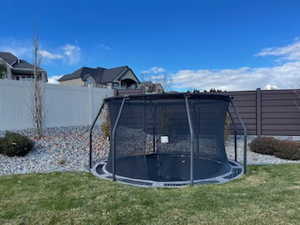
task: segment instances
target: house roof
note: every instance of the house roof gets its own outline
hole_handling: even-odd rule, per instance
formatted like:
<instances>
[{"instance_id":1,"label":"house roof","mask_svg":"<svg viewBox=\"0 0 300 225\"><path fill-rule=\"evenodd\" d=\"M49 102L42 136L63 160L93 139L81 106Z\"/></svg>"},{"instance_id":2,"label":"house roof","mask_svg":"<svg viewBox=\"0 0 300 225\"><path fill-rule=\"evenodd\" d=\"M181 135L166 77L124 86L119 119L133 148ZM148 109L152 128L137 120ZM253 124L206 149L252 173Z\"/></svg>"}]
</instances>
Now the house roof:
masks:
<instances>
[{"instance_id":1,"label":"house roof","mask_svg":"<svg viewBox=\"0 0 300 225\"><path fill-rule=\"evenodd\" d=\"M126 72L129 70L128 66L120 66L122 67L118 67L109 69L103 71L102 78L102 82L105 83L110 82L116 79L117 77Z\"/></svg>"},{"instance_id":2,"label":"house roof","mask_svg":"<svg viewBox=\"0 0 300 225\"><path fill-rule=\"evenodd\" d=\"M34 67L34 66L26 61L24 60L20 60L12 66L14 67L12 68L17 69L23 68L26 69L32 69L33 71Z\"/></svg>"},{"instance_id":3,"label":"house roof","mask_svg":"<svg viewBox=\"0 0 300 225\"><path fill-rule=\"evenodd\" d=\"M19 74L24 75L32 75L34 72L34 65L33 65L22 59L18 59L16 56L9 52L0 52L0 58L1 58L8 64L12 67L12 74L17 75ZM47 73L44 74L46 82L48 80ZM42 68L38 67L37 68L38 71L43 71L45 72Z\"/></svg>"},{"instance_id":4,"label":"house roof","mask_svg":"<svg viewBox=\"0 0 300 225\"><path fill-rule=\"evenodd\" d=\"M12 66L14 64L18 61L18 58L16 56L9 52L0 52L0 58L1 58L5 61L10 65Z\"/></svg>"},{"instance_id":5,"label":"house roof","mask_svg":"<svg viewBox=\"0 0 300 225\"><path fill-rule=\"evenodd\" d=\"M9 52L0 52L0 58L1 58L7 63L14 69L34 69L34 66L26 61L22 59L18 59L16 56ZM39 70L43 70L42 69L38 67Z\"/></svg>"},{"instance_id":6,"label":"house roof","mask_svg":"<svg viewBox=\"0 0 300 225\"><path fill-rule=\"evenodd\" d=\"M117 67L109 69L104 68L100 67L92 68L87 67L83 67L69 74L64 75L57 81L64 81L76 79L80 78L84 81L88 78L86 77L92 76L96 82L96 83L100 83L104 84L113 81L126 72L131 69L127 66L120 66L122 67Z\"/></svg>"}]
</instances>

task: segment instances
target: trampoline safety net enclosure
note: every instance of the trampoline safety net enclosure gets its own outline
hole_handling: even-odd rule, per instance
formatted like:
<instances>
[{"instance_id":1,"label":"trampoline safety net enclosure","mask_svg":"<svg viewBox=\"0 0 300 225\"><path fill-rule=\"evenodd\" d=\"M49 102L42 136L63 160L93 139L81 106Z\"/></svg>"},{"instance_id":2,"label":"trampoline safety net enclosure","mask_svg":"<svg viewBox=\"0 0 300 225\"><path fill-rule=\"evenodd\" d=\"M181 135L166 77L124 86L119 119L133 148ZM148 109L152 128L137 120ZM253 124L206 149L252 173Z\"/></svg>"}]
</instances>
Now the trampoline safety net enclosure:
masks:
<instances>
[{"instance_id":1,"label":"trampoline safety net enclosure","mask_svg":"<svg viewBox=\"0 0 300 225\"><path fill-rule=\"evenodd\" d=\"M225 150L224 139L224 130L225 120L231 100L230 96L219 94L160 94L158 95L145 95L107 98L105 102L108 106L111 128L111 145L107 163L97 164L93 171L96 175L135 185L144 186L179 186L197 183L221 183L239 176L244 171L239 163L228 160Z\"/></svg>"}]
</instances>

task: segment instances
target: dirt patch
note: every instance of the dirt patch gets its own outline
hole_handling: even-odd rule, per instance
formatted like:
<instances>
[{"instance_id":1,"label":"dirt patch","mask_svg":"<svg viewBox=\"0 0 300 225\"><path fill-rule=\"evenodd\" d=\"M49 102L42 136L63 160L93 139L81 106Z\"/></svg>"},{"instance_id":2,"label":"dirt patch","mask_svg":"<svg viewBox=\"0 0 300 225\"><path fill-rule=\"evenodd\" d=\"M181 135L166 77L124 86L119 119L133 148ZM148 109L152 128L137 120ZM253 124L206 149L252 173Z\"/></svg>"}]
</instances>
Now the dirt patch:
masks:
<instances>
[{"instance_id":1,"label":"dirt patch","mask_svg":"<svg viewBox=\"0 0 300 225\"><path fill-rule=\"evenodd\" d=\"M300 190L300 185L295 185L287 187L288 190Z\"/></svg>"},{"instance_id":2,"label":"dirt patch","mask_svg":"<svg viewBox=\"0 0 300 225\"><path fill-rule=\"evenodd\" d=\"M246 178L246 183L249 185L258 185L266 183L266 181L265 177L254 175L252 175Z\"/></svg>"}]
</instances>

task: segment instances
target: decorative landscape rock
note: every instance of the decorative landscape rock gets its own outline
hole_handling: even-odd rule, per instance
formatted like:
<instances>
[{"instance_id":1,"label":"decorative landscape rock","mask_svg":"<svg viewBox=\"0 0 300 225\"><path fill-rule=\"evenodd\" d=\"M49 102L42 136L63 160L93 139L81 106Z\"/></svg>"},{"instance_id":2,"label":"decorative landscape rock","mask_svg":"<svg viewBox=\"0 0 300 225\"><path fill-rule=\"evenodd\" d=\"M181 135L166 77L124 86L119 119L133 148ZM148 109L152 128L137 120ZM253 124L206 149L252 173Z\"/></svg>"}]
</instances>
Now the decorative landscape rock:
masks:
<instances>
[{"instance_id":1,"label":"decorative landscape rock","mask_svg":"<svg viewBox=\"0 0 300 225\"><path fill-rule=\"evenodd\" d=\"M0 175L32 173L40 173L56 171L88 171L89 153L89 126L82 126L78 127L72 127L50 128L45 130L45 136L39 140L33 136L35 136L34 130L30 129L16 132L27 136L35 141L34 149L24 157L9 157L0 155ZM109 141L105 137L101 135L101 131L100 127L95 127L93 134L93 155L94 163L99 161L104 160L108 157L109 147ZM276 156L263 155L248 151L248 164L267 164L290 163L300 162L300 160L296 161L285 160L274 157ZM142 134L141 132L132 131L131 129L126 129L121 132L126 140L128 137L131 141L126 143L132 148L137 147L135 140L141 140L135 137ZM233 140L229 139L226 144L226 148L227 154L230 159L234 159L234 149ZM243 139L238 139L238 160L242 163L243 151ZM146 149L150 151L152 136L148 135L146 138ZM174 148L181 148L188 143L181 142ZM0 132L0 136L3 136L5 132ZM158 145L159 138L156 139Z\"/></svg>"},{"instance_id":2,"label":"decorative landscape rock","mask_svg":"<svg viewBox=\"0 0 300 225\"><path fill-rule=\"evenodd\" d=\"M62 128L52 128L45 130L45 137L38 139L34 137L34 131L30 129L15 132L28 136L35 141L34 149L24 157L8 157L0 154L0 175L13 174L19 174L37 172L41 172L62 171L67 170L86 171L88 170L89 148L89 127L64 127ZM94 162L102 160L107 157L109 146L108 140L101 136L101 132L99 127L95 127L93 134L94 139L93 146L93 154ZM1 135L3 135L2 131Z\"/></svg>"}]
</instances>

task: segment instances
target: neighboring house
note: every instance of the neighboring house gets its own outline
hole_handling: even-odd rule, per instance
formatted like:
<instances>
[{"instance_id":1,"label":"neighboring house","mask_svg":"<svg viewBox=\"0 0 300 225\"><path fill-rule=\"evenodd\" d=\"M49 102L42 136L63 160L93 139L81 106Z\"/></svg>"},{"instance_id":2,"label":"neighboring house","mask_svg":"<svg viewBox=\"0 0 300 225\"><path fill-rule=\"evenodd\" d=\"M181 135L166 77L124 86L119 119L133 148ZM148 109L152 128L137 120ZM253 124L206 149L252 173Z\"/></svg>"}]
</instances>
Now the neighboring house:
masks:
<instances>
[{"instance_id":1,"label":"neighboring house","mask_svg":"<svg viewBox=\"0 0 300 225\"><path fill-rule=\"evenodd\" d=\"M0 52L0 79L21 80L32 80L34 77L34 66L26 61L22 59L17 58L16 56L9 52ZM37 68L38 75L43 81L47 82L47 72L41 68Z\"/></svg>"},{"instance_id":2,"label":"neighboring house","mask_svg":"<svg viewBox=\"0 0 300 225\"><path fill-rule=\"evenodd\" d=\"M164 91L163 86L159 83L154 83L151 81L145 81L140 84L140 88L144 89L144 92L147 94L159 94L164 93Z\"/></svg>"},{"instance_id":3,"label":"neighboring house","mask_svg":"<svg viewBox=\"0 0 300 225\"><path fill-rule=\"evenodd\" d=\"M83 67L77 70L72 73L64 75L58 80L61 84L66 85L84 86L103 87L107 87L115 89L136 89L140 83L139 79L137 77L134 73L132 69L127 66L118 67L109 69L98 67L95 68Z\"/></svg>"},{"instance_id":4,"label":"neighboring house","mask_svg":"<svg viewBox=\"0 0 300 225\"><path fill-rule=\"evenodd\" d=\"M164 91L163 86L159 83L154 83L151 81L145 81L147 82L142 82L139 84L137 89L132 89L134 90L128 89L116 89L115 92L115 96L124 96L133 95L152 94L160 94L164 93Z\"/></svg>"}]
</instances>

